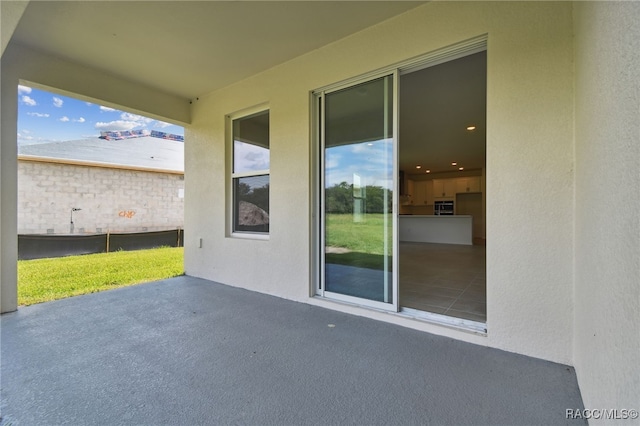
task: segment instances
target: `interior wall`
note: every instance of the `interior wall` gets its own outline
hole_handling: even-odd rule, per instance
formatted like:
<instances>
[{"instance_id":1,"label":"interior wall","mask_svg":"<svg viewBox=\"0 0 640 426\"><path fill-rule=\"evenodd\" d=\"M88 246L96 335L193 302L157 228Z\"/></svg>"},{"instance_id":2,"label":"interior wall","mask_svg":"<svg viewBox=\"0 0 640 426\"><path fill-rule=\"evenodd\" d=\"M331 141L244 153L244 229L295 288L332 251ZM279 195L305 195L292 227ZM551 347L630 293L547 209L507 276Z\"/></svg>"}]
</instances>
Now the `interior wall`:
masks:
<instances>
[{"instance_id":1,"label":"interior wall","mask_svg":"<svg viewBox=\"0 0 640 426\"><path fill-rule=\"evenodd\" d=\"M233 85L200 98L192 107L193 124L186 132L185 227L194 231L187 233L185 245L186 274L395 323L430 332L563 363L572 364L573 136L572 4L543 2L432 2ZM312 161L310 91L402 61L488 33L487 162L487 224L488 304L487 337L309 297L311 289ZM268 241L225 237L225 195L228 179L225 158L225 115L268 101L271 107L271 168L270 235Z\"/></svg>"},{"instance_id":2,"label":"interior wall","mask_svg":"<svg viewBox=\"0 0 640 426\"><path fill-rule=\"evenodd\" d=\"M640 274L640 177L638 166L640 158L640 17L640 2L580 2L575 5L576 127L575 320L575 365L585 407L607 409L637 409L640 393L640 288L638 281Z\"/></svg>"}]
</instances>

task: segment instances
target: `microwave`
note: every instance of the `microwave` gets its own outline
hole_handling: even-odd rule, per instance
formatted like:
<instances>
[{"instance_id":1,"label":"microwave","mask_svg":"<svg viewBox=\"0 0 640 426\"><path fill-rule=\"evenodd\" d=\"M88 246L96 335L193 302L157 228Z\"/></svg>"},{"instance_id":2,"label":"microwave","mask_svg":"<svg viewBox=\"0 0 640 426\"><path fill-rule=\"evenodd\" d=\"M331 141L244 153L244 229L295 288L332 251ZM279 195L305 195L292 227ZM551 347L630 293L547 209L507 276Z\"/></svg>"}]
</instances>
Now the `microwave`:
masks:
<instances>
[{"instance_id":1,"label":"microwave","mask_svg":"<svg viewBox=\"0 0 640 426\"><path fill-rule=\"evenodd\" d=\"M434 206L434 215L454 215L454 201L435 201Z\"/></svg>"}]
</instances>

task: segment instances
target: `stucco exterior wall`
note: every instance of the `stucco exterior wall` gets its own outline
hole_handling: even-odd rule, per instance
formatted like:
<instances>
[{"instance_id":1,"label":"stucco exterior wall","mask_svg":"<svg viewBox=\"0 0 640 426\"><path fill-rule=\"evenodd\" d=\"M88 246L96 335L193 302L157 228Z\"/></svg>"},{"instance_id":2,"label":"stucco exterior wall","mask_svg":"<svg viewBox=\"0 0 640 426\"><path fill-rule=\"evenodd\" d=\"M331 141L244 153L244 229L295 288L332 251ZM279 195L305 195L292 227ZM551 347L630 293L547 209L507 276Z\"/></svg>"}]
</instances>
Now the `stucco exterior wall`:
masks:
<instances>
[{"instance_id":1,"label":"stucco exterior wall","mask_svg":"<svg viewBox=\"0 0 640 426\"><path fill-rule=\"evenodd\" d=\"M640 153L640 4L635 2L585 2L576 5L575 17L576 107L576 173L575 328L574 348L576 369L585 407L603 409L638 409L640 398L640 285L640 174L638 167Z\"/></svg>"},{"instance_id":2,"label":"stucco exterior wall","mask_svg":"<svg viewBox=\"0 0 640 426\"><path fill-rule=\"evenodd\" d=\"M468 341L564 363L572 364L573 288L573 96L572 5L566 3L474 2L432 2L205 97L192 105L192 126L186 129L186 188L185 228L198 231L186 234L185 273L240 287L366 316ZM310 91L484 34L488 34L487 131L487 336L482 336L383 313L311 298L311 175L312 171ZM226 206L222 195L228 191L225 158L225 115L265 102L269 104L271 116L271 170L270 233L268 241L227 237L225 231Z\"/></svg>"},{"instance_id":3,"label":"stucco exterior wall","mask_svg":"<svg viewBox=\"0 0 640 426\"><path fill-rule=\"evenodd\" d=\"M2 120L0 128L0 279L0 312L4 313L17 309L17 216L16 212L17 198L17 184L16 180L17 170L17 95L18 77L14 70L10 69L3 56L0 65L0 93Z\"/></svg>"},{"instance_id":4,"label":"stucco exterior wall","mask_svg":"<svg viewBox=\"0 0 640 426\"><path fill-rule=\"evenodd\" d=\"M74 233L134 232L153 231L183 228L184 208L182 193L184 189L184 178L182 174L153 172L36 161L18 160L18 234L70 234L71 208L82 209L73 213Z\"/></svg>"}]
</instances>

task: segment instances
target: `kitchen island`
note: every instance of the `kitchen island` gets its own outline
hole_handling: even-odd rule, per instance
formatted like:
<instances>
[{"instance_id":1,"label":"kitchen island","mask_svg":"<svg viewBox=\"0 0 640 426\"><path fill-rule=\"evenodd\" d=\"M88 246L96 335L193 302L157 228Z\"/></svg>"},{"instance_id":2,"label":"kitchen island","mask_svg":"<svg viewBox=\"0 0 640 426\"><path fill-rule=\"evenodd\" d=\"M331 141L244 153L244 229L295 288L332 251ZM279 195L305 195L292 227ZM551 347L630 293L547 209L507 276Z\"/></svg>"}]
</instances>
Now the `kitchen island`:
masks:
<instances>
[{"instance_id":1,"label":"kitchen island","mask_svg":"<svg viewBox=\"0 0 640 426\"><path fill-rule=\"evenodd\" d=\"M473 217L469 215L399 215L399 240L402 242L416 242L473 245Z\"/></svg>"}]
</instances>

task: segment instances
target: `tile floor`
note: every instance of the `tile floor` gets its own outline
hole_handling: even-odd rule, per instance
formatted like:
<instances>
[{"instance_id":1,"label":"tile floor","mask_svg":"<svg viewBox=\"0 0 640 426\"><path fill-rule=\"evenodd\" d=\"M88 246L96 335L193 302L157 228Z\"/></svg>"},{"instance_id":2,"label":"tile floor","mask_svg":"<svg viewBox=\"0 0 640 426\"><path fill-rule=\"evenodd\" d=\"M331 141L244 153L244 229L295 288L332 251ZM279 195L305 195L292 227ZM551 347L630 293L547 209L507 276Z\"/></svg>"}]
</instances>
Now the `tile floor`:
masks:
<instances>
[{"instance_id":1,"label":"tile floor","mask_svg":"<svg viewBox=\"0 0 640 426\"><path fill-rule=\"evenodd\" d=\"M462 245L400 242L399 281L400 305L403 307L486 323L486 247L481 245L466 246Z\"/></svg>"}]
</instances>

